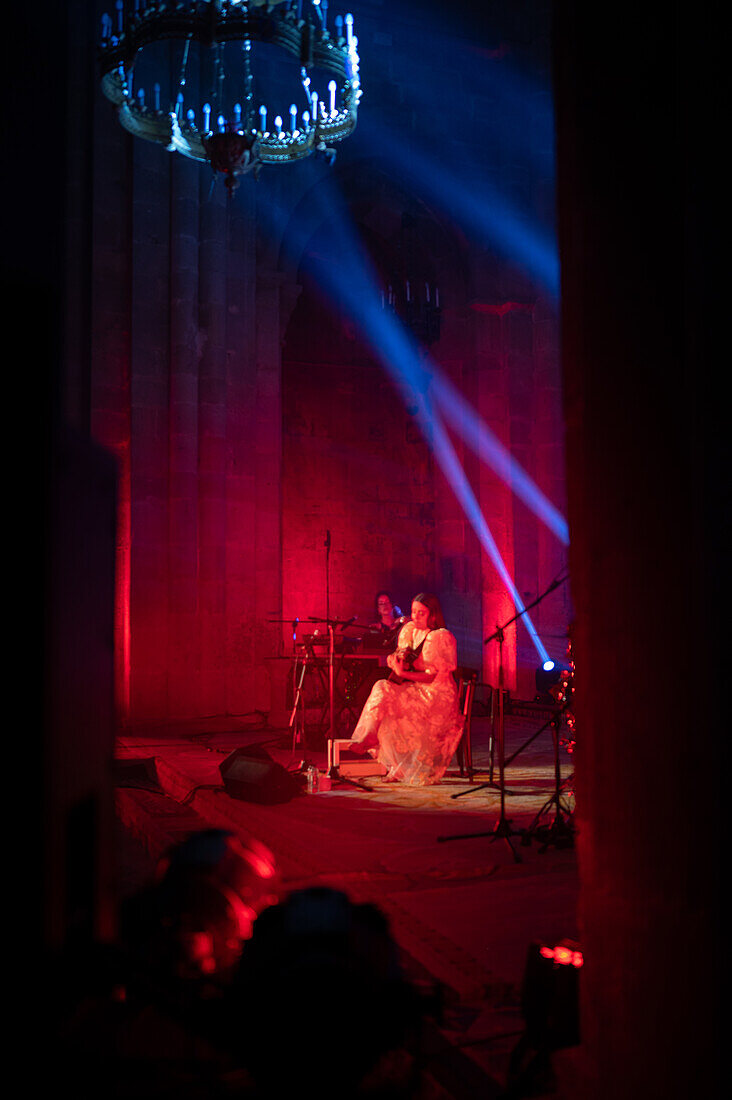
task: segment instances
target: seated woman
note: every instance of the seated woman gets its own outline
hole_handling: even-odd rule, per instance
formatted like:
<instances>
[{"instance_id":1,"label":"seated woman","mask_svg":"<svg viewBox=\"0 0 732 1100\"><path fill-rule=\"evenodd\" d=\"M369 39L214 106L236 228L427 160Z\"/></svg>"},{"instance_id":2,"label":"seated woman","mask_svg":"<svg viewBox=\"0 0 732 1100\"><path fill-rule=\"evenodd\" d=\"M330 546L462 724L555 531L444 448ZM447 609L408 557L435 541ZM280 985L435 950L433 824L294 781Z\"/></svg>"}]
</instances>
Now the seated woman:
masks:
<instances>
[{"instance_id":1,"label":"seated woman","mask_svg":"<svg viewBox=\"0 0 732 1100\"><path fill-rule=\"evenodd\" d=\"M463 720L458 708L456 685L452 674L457 665L456 638L447 630L437 596L423 592L413 599L411 611L412 617L400 630L397 650L386 659L394 675L375 684L365 705L352 736L354 751L371 752L388 770L386 779L399 780L410 785L424 785L439 782L462 736Z\"/></svg>"},{"instance_id":2,"label":"seated woman","mask_svg":"<svg viewBox=\"0 0 732 1100\"><path fill-rule=\"evenodd\" d=\"M400 623L401 609L395 606L390 595L387 591L379 591L375 598L375 603L376 621L370 624L370 629L383 632L387 634L393 631Z\"/></svg>"}]
</instances>

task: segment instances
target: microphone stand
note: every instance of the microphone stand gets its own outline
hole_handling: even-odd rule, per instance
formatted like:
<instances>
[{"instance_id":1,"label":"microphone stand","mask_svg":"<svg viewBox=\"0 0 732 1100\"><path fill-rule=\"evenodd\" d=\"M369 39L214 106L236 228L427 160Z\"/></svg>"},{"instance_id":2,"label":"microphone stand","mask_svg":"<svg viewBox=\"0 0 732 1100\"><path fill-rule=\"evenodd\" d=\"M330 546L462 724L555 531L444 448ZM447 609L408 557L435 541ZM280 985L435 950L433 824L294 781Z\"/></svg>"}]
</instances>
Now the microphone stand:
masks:
<instances>
[{"instance_id":1,"label":"microphone stand","mask_svg":"<svg viewBox=\"0 0 732 1100\"><path fill-rule=\"evenodd\" d=\"M293 647L295 651L295 660L297 669L296 638L297 627L305 622L318 623L326 623L328 630L328 702L329 714L328 737L332 741L335 736L335 706L334 702L335 684L334 664L335 644L334 627L350 625L354 620L341 621L332 620L328 617L324 620L316 616L309 616L307 620L300 620L298 616L293 620L286 619L268 620L273 623L292 623L293 631ZM307 670L311 666L318 671L318 660L311 642L305 641L303 645L304 654L299 674L295 671L297 682L295 688L294 701L287 727L293 730L292 745L293 757L298 742L304 743L305 738L304 699L304 681ZM299 706L300 708L300 723L295 722ZM329 547L330 531L325 545ZM324 678L321 673L321 683Z\"/></svg>"},{"instance_id":2,"label":"microphone stand","mask_svg":"<svg viewBox=\"0 0 732 1100\"><path fill-rule=\"evenodd\" d=\"M299 678L296 689L293 707L288 725L293 730L292 747L292 758L294 758L296 746L298 742L304 743L305 725L303 686L304 679L310 659L313 655L311 647L306 645ZM296 723L295 718L300 705L300 724Z\"/></svg>"},{"instance_id":3,"label":"microphone stand","mask_svg":"<svg viewBox=\"0 0 732 1100\"><path fill-rule=\"evenodd\" d=\"M291 624L292 628L293 657L294 661L293 680L295 684L294 701L287 728L292 729L292 736L291 759L294 758L296 747L298 743L304 744L305 732L305 706L303 686L306 673L315 656L310 645L304 644L304 655L299 675L297 677L297 629L300 622L299 615L292 619L271 619L267 621L272 624ZM296 722L298 707L300 708L300 722Z\"/></svg>"},{"instance_id":4,"label":"microphone stand","mask_svg":"<svg viewBox=\"0 0 732 1100\"><path fill-rule=\"evenodd\" d=\"M324 545L326 552L326 619L329 635L328 677L329 689L329 726L328 741L332 742L335 737L334 688L334 631L330 616L329 568L330 564L331 534L328 528Z\"/></svg>"},{"instance_id":5,"label":"microphone stand","mask_svg":"<svg viewBox=\"0 0 732 1100\"><path fill-rule=\"evenodd\" d=\"M327 530L324 545L326 552L325 572L326 586L326 621L330 624L330 611L329 588L329 569L331 542L331 535L330 530Z\"/></svg>"},{"instance_id":6,"label":"microphone stand","mask_svg":"<svg viewBox=\"0 0 732 1100\"><path fill-rule=\"evenodd\" d=\"M335 627L349 625L353 620L343 621L339 620L321 619L313 615L308 621L321 623L325 622L328 630L328 707L329 715L327 739L328 759L331 759L332 743L336 738L335 691Z\"/></svg>"},{"instance_id":7,"label":"microphone stand","mask_svg":"<svg viewBox=\"0 0 732 1100\"><path fill-rule=\"evenodd\" d=\"M325 619L328 629L329 638L328 661L329 709L328 748L328 760L332 759L332 743L336 738L335 693L335 637L334 626L344 627L354 622L355 616L346 621L332 620L330 616L330 596L329 573L331 542L331 532L327 529L324 544L326 552L326 564L325 568L326 584L326 615ZM337 769L330 768L329 775L337 774Z\"/></svg>"},{"instance_id":8,"label":"microphone stand","mask_svg":"<svg viewBox=\"0 0 732 1100\"><path fill-rule=\"evenodd\" d=\"M492 833L479 833L438 836L438 842L461 839L469 839L490 836L492 842L499 839L505 840L516 863L521 863L522 859L511 843L511 835L520 835L511 829L511 821L505 816L505 728L503 648L505 629L519 617L518 613L501 626L499 625L493 635L486 638L484 645L497 638L499 646L498 691L498 732L499 766L500 815ZM470 791L475 791L496 785L490 782L473 787ZM464 794L469 792L458 792Z\"/></svg>"},{"instance_id":9,"label":"microphone stand","mask_svg":"<svg viewBox=\"0 0 732 1100\"><path fill-rule=\"evenodd\" d=\"M552 582L546 591L504 623L497 626L496 631L484 640L485 645L494 640L498 640L499 648L498 687L498 730L500 814L492 833L482 833L441 836L436 839L441 842L459 839L468 839L491 836L491 842L500 839L505 839L516 863L523 862L511 843L511 836L522 835L517 831L512 829L510 820L505 816L505 706L503 648L505 629L544 599L548 594L565 581L567 576ZM488 781L451 796L456 798L490 787L496 788L494 783Z\"/></svg>"},{"instance_id":10,"label":"microphone stand","mask_svg":"<svg viewBox=\"0 0 732 1100\"><path fill-rule=\"evenodd\" d=\"M331 532L327 529L324 544L326 553L325 570L326 594L326 613L325 620L328 630L328 698L329 720L327 742L328 760L332 760L332 744L336 737L335 698L335 671L334 667L335 647L335 637L334 626L339 625L347 625L330 619L330 585L329 580L330 566ZM330 766L329 775L337 775L337 770ZM322 621L311 617L309 621Z\"/></svg>"},{"instance_id":11,"label":"microphone stand","mask_svg":"<svg viewBox=\"0 0 732 1100\"><path fill-rule=\"evenodd\" d=\"M539 811L524 834L523 843L528 844L534 835L544 841L539 852L544 852L552 844L559 848L572 847L574 842L574 830L571 811L562 803L561 796L562 790L568 780L562 781L559 760L559 734L562 718L569 706L566 702L551 719L554 755L554 791ZM540 819L554 805L554 818L550 826L539 825Z\"/></svg>"}]
</instances>

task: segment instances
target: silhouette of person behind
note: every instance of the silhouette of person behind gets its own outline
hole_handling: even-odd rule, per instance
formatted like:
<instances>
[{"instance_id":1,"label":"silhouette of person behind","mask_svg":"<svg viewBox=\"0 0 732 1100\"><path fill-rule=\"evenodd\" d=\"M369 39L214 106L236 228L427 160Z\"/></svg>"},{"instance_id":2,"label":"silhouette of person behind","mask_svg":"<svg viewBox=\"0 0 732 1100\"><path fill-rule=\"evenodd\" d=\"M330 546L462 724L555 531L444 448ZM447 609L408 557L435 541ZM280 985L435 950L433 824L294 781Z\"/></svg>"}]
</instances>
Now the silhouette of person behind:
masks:
<instances>
[{"instance_id":1,"label":"silhouette of person behind","mask_svg":"<svg viewBox=\"0 0 732 1100\"><path fill-rule=\"evenodd\" d=\"M256 921L251 939L244 945L240 963L227 992L228 1005L222 1013L233 1042L254 1082L256 1098L294 1095L312 1089L319 1097L388 1096L410 1096L418 1067L396 1056L407 1040L417 1032L422 1015L420 997L402 973L386 917L373 905L354 904L340 891L317 887L294 892L285 902L264 911Z\"/></svg>"}]
</instances>

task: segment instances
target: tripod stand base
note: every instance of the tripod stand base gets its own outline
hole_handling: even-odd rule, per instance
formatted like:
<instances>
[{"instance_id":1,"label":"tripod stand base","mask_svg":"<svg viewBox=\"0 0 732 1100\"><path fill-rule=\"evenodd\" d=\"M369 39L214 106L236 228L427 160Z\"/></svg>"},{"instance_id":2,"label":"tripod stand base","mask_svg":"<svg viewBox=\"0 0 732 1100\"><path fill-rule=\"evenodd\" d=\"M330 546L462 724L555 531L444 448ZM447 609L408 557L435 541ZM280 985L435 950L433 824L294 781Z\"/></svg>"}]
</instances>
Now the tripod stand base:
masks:
<instances>
[{"instance_id":1,"label":"tripod stand base","mask_svg":"<svg viewBox=\"0 0 732 1100\"><path fill-rule=\"evenodd\" d=\"M521 844L528 847L533 837L542 842L540 852L545 852L550 845L559 848L574 848L575 829L571 821L562 816L570 813L558 804L553 822L543 825L536 824L551 803L551 801L541 810L528 829L524 831Z\"/></svg>"},{"instance_id":2,"label":"tripod stand base","mask_svg":"<svg viewBox=\"0 0 732 1100\"><path fill-rule=\"evenodd\" d=\"M510 819L500 818L499 819L495 826L492 834L494 838L509 837L512 835L517 835L511 827L511 823Z\"/></svg>"},{"instance_id":3,"label":"tripod stand base","mask_svg":"<svg viewBox=\"0 0 732 1100\"><path fill-rule=\"evenodd\" d=\"M491 843L501 839L505 840L514 858L514 861L518 863L522 862L521 858L514 848L511 842L511 836L521 835L511 828L511 821L501 816L495 825L491 838Z\"/></svg>"},{"instance_id":4,"label":"tripod stand base","mask_svg":"<svg viewBox=\"0 0 732 1100\"><path fill-rule=\"evenodd\" d=\"M501 792L501 785L497 782L489 781L480 783L464 790L450 795L451 800L477 793L483 790L489 789ZM519 792L508 790L504 791L505 796L512 797L523 792Z\"/></svg>"},{"instance_id":5,"label":"tripod stand base","mask_svg":"<svg viewBox=\"0 0 732 1100\"><path fill-rule=\"evenodd\" d=\"M469 839L490 838L491 843L501 839L505 840L513 856L515 862L521 863L522 859L511 843L511 836L521 835L511 828L511 821L501 816L492 831L467 834L448 835L438 836L436 841L443 842L454 840Z\"/></svg>"}]
</instances>

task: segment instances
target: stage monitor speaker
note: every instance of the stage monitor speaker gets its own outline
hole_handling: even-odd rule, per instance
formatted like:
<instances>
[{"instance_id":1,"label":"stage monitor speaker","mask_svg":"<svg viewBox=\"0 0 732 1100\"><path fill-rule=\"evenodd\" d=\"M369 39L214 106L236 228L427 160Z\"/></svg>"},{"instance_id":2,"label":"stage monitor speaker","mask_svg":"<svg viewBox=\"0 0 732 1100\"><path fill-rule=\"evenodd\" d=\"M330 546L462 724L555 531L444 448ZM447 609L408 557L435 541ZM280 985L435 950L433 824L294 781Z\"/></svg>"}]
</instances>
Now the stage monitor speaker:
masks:
<instances>
[{"instance_id":1,"label":"stage monitor speaker","mask_svg":"<svg viewBox=\"0 0 732 1100\"><path fill-rule=\"evenodd\" d=\"M219 768L226 792L233 798L263 804L275 804L287 802L300 792L300 787L297 781L285 768L274 761L265 750L255 747L235 749L222 763Z\"/></svg>"}]
</instances>

